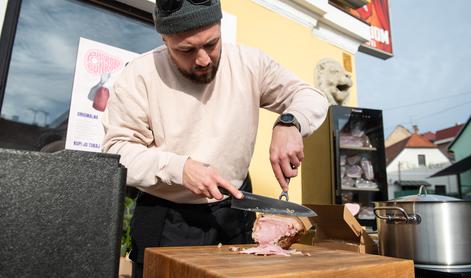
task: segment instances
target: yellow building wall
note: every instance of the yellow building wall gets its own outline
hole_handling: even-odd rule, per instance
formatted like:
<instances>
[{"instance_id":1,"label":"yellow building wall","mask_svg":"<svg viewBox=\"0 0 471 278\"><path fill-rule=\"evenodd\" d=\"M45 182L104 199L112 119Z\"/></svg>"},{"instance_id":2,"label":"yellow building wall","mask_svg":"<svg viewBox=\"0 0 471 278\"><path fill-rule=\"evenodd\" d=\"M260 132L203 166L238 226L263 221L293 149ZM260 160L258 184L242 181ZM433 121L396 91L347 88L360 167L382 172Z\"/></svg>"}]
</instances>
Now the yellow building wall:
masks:
<instances>
[{"instance_id":1,"label":"yellow building wall","mask_svg":"<svg viewBox=\"0 0 471 278\"><path fill-rule=\"evenodd\" d=\"M314 85L314 70L317 63L324 58L333 58L343 65L343 55L351 55L353 86L350 90L350 95L347 106L357 106L357 100L354 56L339 48L323 40L316 38L308 28L286 17L268 9L250 0L221 0L223 10L237 17L237 42L242 44L259 48L269 55L275 60L307 82ZM269 159L269 148L271 140L272 126L278 115L263 108L260 112L260 121L254 155L249 170L254 188L254 193L277 198L282 191L273 173ZM301 203L301 172L299 172L298 177L291 179L289 193L290 201ZM305 153L305 156L315 156L315 153Z\"/></svg>"}]
</instances>

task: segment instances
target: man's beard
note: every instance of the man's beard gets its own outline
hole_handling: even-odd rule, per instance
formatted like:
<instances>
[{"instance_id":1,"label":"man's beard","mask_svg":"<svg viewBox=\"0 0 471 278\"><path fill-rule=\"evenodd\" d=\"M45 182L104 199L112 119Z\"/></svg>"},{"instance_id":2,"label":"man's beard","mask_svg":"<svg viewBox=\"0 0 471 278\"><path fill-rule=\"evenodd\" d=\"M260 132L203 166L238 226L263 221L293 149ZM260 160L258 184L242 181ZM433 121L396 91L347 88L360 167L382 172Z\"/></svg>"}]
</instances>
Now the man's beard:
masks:
<instances>
[{"instance_id":1,"label":"man's beard","mask_svg":"<svg viewBox=\"0 0 471 278\"><path fill-rule=\"evenodd\" d=\"M221 56L222 48L217 63L211 63L207 66L203 67L199 66L195 66L189 71L184 70L179 67L175 61L175 60L172 55L169 55L175 65L182 75L194 82L200 84L207 84L214 80L215 76L216 76L221 58ZM200 75L196 74L197 73L195 72L200 70L206 70L208 71L204 74Z\"/></svg>"},{"instance_id":2,"label":"man's beard","mask_svg":"<svg viewBox=\"0 0 471 278\"><path fill-rule=\"evenodd\" d=\"M219 59L216 64L212 63L211 63L205 67L197 66L192 67L191 71L186 71L182 69L177 66L178 70L186 77L192 81L199 84L207 84L214 80L215 76L216 76L220 60L221 59ZM206 71L207 69L207 72L203 74L196 74L197 71Z\"/></svg>"}]
</instances>

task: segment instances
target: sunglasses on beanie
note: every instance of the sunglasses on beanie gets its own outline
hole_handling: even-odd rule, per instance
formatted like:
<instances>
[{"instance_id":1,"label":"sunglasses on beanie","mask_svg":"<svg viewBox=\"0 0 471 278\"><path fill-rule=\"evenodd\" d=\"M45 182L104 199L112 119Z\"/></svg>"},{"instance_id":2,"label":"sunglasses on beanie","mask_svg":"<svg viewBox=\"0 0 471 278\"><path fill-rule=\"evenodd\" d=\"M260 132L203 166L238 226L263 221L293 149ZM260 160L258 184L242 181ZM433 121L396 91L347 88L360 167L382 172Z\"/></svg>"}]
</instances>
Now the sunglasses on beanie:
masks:
<instances>
[{"instance_id":1,"label":"sunglasses on beanie","mask_svg":"<svg viewBox=\"0 0 471 278\"><path fill-rule=\"evenodd\" d=\"M182 5L184 1L187 1L194 5L207 5L211 4L212 0L156 0L156 4L159 10L166 13L172 13L180 9L181 9Z\"/></svg>"}]
</instances>

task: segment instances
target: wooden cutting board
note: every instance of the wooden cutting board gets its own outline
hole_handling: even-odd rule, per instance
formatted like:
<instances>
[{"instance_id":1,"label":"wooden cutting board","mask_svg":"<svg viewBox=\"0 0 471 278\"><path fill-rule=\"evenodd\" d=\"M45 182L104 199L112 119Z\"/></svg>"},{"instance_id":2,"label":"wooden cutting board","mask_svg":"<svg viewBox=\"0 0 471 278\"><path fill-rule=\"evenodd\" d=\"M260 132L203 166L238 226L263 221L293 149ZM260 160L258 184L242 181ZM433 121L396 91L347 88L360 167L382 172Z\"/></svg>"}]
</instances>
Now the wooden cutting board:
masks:
<instances>
[{"instance_id":1,"label":"wooden cutting board","mask_svg":"<svg viewBox=\"0 0 471 278\"><path fill-rule=\"evenodd\" d=\"M166 247L147 248L145 252L144 269L144 278L168 277L189 278L205 277L331 277L414 277L414 266L413 261L409 260L337 250L332 250L308 245L296 244L291 247L302 252L306 255L293 255L289 257L281 256L257 256L229 251L230 245L220 247L216 246ZM244 248L252 247L254 245L237 245Z\"/></svg>"}]
</instances>

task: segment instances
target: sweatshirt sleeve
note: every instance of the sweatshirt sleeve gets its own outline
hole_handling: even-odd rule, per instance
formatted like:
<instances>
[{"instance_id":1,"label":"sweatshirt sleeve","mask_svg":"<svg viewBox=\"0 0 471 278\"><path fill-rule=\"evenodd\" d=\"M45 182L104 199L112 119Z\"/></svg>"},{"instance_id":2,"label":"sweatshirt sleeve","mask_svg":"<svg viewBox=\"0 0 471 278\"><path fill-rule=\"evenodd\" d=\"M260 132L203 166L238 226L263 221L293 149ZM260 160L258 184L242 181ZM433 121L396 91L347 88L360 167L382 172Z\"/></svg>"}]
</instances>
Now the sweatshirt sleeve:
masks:
<instances>
[{"instance_id":1,"label":"sweatshirt sleeve","mask_svg":"<svg viewBox=\"0 0 471 278\"><path fill-rule=\"evenodd\" d=\"M181 155L161 150L156 144L150 125L149 114L149 105L147 95L146 87L139 75L135 76L132 69L132 65L128 65L114 85L105 111L103 117L103 123L105 130L105 135L103 143L103 151L120 155L120 163L124 165L127 169L127 184L133 186L148 187L157 184L159 180L168 184L182 184L183 166L188 157L187 155Z\"/></svg>"},{"instance_id":2,"label":"sweatshirt sleeve","mask_svg":"<svg viewBox=\"0 0 471 278\"><path fill-rule=\"evenodd\" d=\"M261 95L261 107L265 108L273 112L280 113L292 113L300 123L302 136L307 136L311 134L322 124L326 117L329 105L327 99L323 93L300 79L292 73L284 68L279 64L260 51L260 55L261 59L260 63Z\"/></svg>"}]
</instances>

